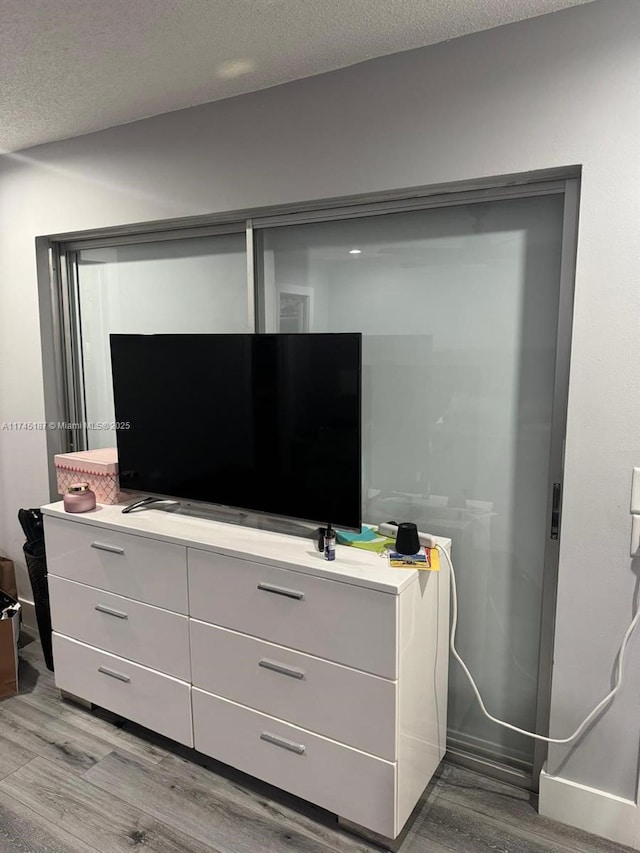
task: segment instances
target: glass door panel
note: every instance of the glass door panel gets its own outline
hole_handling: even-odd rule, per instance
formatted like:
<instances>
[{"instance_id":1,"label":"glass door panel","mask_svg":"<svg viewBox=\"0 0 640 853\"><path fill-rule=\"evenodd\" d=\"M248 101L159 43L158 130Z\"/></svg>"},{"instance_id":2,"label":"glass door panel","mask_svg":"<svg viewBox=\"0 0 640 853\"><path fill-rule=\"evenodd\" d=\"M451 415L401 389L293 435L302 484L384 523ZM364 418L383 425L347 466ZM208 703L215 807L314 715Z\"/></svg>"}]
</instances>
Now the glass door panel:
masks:
<instances>
[{"instance_id":1,"label":"glass door panel","mask_svg":"<svg viewBox=\"0 0 640 853\"><path fill-rule=\"evenodd\" d=\"M79 315L85 418L89 424L109 424L114 420L109 341L109 333L183 333L248 332L249 328L246 247L245 233L143 243L105 248L85 249L77 254L77 296ZM107 428L88 428L87 433L87 449L116 446L114 430ZM212 387L215 381L215 366L212 366Z\"/></svg>"},{"instance_id":2,"label":"glass door panel","mask_svg":"<svg viewBox=\"0 0 640 853\"><path fill-rule=\"evenodd\" d=\"M421 530L451 538L459 586L460 608L458 646L478 682L490 712L523 728L535 727L541 608L563 215L563 194L552 194L345 220L265 229L262 233L263 307L266 331L361 331L363 335L363 518L368 521L415 521ZM458 665L450 671L449 742L459 750L531 771L534 742L489 722L481 714Z\"/></svg>"}]
</instances>

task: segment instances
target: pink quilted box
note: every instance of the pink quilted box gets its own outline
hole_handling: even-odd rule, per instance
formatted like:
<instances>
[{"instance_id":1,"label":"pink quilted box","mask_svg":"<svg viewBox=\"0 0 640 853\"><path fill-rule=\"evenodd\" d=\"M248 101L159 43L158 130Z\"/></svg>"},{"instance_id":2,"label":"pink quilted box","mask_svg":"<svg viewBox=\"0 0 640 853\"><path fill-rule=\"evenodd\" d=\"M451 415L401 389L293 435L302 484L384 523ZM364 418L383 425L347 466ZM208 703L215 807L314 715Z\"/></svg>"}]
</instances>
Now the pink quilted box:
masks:
<instances>
[{"instance_id":1,"label":"pink quilted box","mask_svg":"<svg viewBox=\"0 0 640 853\"><path fill-rule=\"evenodd\" d=\"M57 475L57 485L60 495L66 494L70 485L74 483L85 482L89 483L91 490L95 493L97 502L104 504L116 504L130 499L132 495L121 493L119 487L117 451L116 447L54 455L54 459Z\"/></svg>"}]
</instances>

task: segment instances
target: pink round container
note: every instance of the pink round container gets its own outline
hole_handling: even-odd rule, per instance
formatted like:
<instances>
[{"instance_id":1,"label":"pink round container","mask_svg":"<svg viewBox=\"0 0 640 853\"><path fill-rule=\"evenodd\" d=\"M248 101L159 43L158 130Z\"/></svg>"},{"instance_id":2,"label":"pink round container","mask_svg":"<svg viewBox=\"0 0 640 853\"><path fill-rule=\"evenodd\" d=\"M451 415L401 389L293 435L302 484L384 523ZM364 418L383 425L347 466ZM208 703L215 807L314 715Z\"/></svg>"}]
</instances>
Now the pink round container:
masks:
<instances>
[{"instance_id":1,"label":"pink round container","mask_svg":"<svg viewBox=\"0 0 640 853\"><path fill-rule=\"evenodd\" d=\"M90 489L89 484L85 483L75 483L70 485L67 492L63 498L64 507L67 512L83 513L95 509L96 505L96 497L94 492Z\"/></svg>"}]
</instances>

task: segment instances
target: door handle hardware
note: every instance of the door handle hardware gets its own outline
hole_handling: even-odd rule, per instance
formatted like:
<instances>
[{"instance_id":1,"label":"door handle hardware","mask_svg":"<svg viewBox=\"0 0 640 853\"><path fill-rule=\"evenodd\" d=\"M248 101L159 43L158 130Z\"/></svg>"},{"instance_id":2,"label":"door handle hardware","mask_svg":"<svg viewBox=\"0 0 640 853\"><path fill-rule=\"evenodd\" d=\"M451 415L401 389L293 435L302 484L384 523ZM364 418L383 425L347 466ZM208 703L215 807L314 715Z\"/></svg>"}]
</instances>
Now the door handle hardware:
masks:
<instances>
[{"instance_id":1,"label":"door handle hardware","mask_svg":"<svg viewBox=\"0 0 640 853\"><path fill-rule=\"evenodd\" d=\"M557 540L559 536L560 515L561 499L561 483L554 483L553 486L552 507L551 514L550 537L553 540Z\"/></svg>"}]
</instances>

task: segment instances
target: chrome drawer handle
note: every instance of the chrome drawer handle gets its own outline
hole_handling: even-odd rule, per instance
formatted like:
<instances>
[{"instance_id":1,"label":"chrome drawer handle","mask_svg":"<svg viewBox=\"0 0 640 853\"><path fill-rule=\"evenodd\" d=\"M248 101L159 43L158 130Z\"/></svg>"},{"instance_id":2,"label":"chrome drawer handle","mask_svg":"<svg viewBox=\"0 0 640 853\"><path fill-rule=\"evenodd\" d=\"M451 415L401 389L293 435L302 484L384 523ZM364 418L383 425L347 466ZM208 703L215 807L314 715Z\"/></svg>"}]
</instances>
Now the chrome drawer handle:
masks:
<instances>
[{"instance_id":1,"label":"chrome drawer handle","mask_svg":"<svg viewBox=\"0 0 640 853\"><path fill-rule=\"evenodd\" d=\"M101 673L123 682L128 683L131 681L130 677L110 669L106 667L100 666L97 671Z\"/></svg>"},{"instance_id":2,"label":"chrome drawer handle","mask_svg":"<svg viewBox=\"0 0 640 853\"><path fill-rule=\"evenodd\" d=\"M257 589L280 595L294 599L300 600L304 599L304 593L294 590L262 582L259 583Z\"/></svg>"},{"instance_id":3,"label":"chrome drawer handle","mask_svg":"<svg viewBox=\"0 0 640 853\"><path fill-rule=\"evenodd\" d=\"M125 553L123 548L102 543L98 542L93 542L90 547L95 549L117 554L122 555Z\"/></svg>"},{"instance_id":4,"label":"chrome drawer handle","mask_svg":"<svg viewBox=\"0 0 640 853\"><path fill-rule=\"evenodd\" d=\"M299 754L303 754L305 751L305 746L278 736L268 732L261 732L260 739L274 745Z\"/></svg>"},{"instance_id":5,"label":"chrome drawer handle","mask_svg":"<svg viewBox=\"0 0 640 853\"><path fill-rule=\"evenodd\" d=\"M259 667L262 667L287 676L298 679L304 679L305 675L305 671L299 668L290 666L268 659L261 659L258 664Z\"/></svg>"},{"instance_id":6,"label":"chrome drawer handle","mask_svg":"<svg viewBox=\"0 0 640 853\"><path fill-rule=\"evenodd\" d=\"M99 612L124 620L128 619L128 614L124 612L109 608L108 606L100 605L96 605L94 609Z\"/></svg>"}]
</instances>

